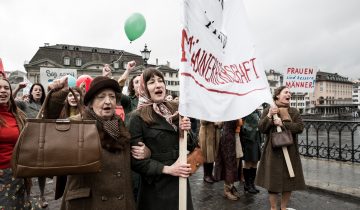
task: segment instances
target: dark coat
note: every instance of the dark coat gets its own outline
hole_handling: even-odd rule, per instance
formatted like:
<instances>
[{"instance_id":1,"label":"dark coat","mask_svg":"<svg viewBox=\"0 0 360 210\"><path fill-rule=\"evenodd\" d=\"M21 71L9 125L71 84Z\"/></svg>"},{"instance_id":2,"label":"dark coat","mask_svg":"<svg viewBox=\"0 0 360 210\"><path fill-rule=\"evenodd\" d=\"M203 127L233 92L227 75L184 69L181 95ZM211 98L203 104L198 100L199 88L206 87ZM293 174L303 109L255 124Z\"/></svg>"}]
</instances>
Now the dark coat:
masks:
<instances>
[{"instance_id":1,"label":"dark coat","mask_svg":"<svg viewBox=\"0 0 360 210\"><path fill-rule=\"evenodd\" d=\"M130 151L130 143L121 150L109 151L103 148L101 150L102 153L101 160L102 167L101 172L92 174L72 175L68 175L61 207L62 210L113 209L117 209L130 210L135 209L135 205L134 198L132 193L131 178ZM66 91L59 91L51 95L49 106L46 109L45 116L48 118L56 118L60 111L67 93ZM101 127L98 126L99 135L102 142L109 142L113 141L110 136L103 131ZM76 115L72 120L79 120L81 119L80 115ZM84 113L83 118L86 119L92 119ZM124 128L119 128L120 131L124 131ZM124 124L119 124L119 126L124 126ZM64 186L58 186L60 189Z\"/></svg>"},{"instance_id":2,"label":"dark coat","mask_svg":"<svg viewBox=\"0 0 360 210\"><path fill-rule=\"evenodd\" d=\"M223 127L221 134L218 152L215 163L215 175L214 177L217 181L224 180L229 183L232 183L239 180L239 172L237 167L236 158L236 151L235 132L237 125L237 120L230 121L224 122Z\"/></svg>"},{"instance_id":3,"label":"dark coat","mask_svg":"<svg viewBox=\"0 0 360 210\"><path fill-rule=\"evenodd\" d=\"M137 108L138 102L138 97L134 95L133 96L129 96L122 94L121 97L120 103L124 110L125 114L125 124L128 125L129 123L131 112Z\"/></svg>"},{"instance_id":4,"label":"dark coat","mask_svg":"<svg viewBox=\"0 0 360 210\"><path fill-rule=\"evenodd\" d=\"M132 158L132 169L141 175L141 182L138 200L138 210L156 210L160 209L169 210L174 210L178 209L179 183L179 177L163 174L162 173L163 168L165 165L170 166L178 159L179 153L179 132L174 130L174 129L165 119L156 114L156 124L148 125L143 121L137 112L134 112L131 117L129 127L131 135L131 144L135 145L140 141L144 142L151 151L151 156L149 159L139 160ZM188 181L187 190L187 209L192 210L193 208L189 183ZM188 150L192 150L194 145L188 145Z\"/></svg>"},{"instance_id":5,"label":"dark coat","mask_svg":"<svg viewBox=\"0 0 360 210\"><path fill-rule=\"evenodd\" d=\"M244 118L243 119L243 124L241 128L240 137L244 155L242 158L245 161L249 161L256 162L260 160L261 152L260 146L261 142L261 136L260 132L258 128L258 124L260 119L260 114L258 111L254 111L249 115Z\"/></svg>"},{"instance_id":6,"label":"dark coat","mask_svg":"<svg viewBox=\"0 0 360 210\"><path fill-rule=\"evenodd\" d=\"M289 114L293 122L283 122L286 128L293 134L294 144L287 147L292 165L294 170L295 177L290 178L283 153L281 148L273 149L270 138L269 137L271 132L276 132L276 126L274 125L272 120L267 117L270 108L264 110L259 123L259 128L261 132L266 134L266 140L263 153L261 158L256 177L256 185L263 187L272 192L282 192L298 190L305 190L305 184L297 141L297 135L303 131L304 127L301 117L297 109L293 108L288 109Z\"/></svg>"}]
</instances>

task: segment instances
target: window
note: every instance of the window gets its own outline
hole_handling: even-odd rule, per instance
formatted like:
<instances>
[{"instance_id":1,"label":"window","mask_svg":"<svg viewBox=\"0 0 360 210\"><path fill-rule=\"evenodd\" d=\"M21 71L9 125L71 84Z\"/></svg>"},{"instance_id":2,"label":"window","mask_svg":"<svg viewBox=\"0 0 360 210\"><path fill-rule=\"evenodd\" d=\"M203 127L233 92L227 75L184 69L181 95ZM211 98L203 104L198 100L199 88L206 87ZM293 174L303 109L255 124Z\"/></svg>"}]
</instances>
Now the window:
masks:
<instances>
[{"instance_id":1,"label":"window","mask_svg":"<svg viewBox=\"0 0 360 210\"><path fill-rule=\"evenodd\" d=\"M114 68L117 69L119 68L119 62L114 62L113 65Z\"/></svg>"},{"instance_id":2,"label":"window","mask_svg":"<svg viewBox=\"0 0 360 210\"><path fill-rule=\"evenodd\" d=\"M126 69L128 63L129 62L125 61L123 63L123 69Z\"/></svg>"},{"instance_id":3,"label":"window","mask_svg":"<svg viewBox=\"0 0 360 210\"><path fill-rule=\"evenodd\" d=\"M75 65L79 67L82 65L82 61L81 58L76 58L75 61Z\"/></svg>"},{"instance_id":4,"label":"window","mask_svg":"<svg viewBox=\"0 0 360 210\"><path fill-rule=\"evenodd\" d=\"M172 76L173 78L173 73L169 73L171 78Z\"/></svg>"},{"instance_id":5,"label":"window","mask_svg":"<svg viewBox=\"0 0 360 210\"><path fill-rule=\"evenodd\" d=\"M64 65L70 65L70 58L68 57L64 57L63 62Z\"/></svg>"}]
</instances>

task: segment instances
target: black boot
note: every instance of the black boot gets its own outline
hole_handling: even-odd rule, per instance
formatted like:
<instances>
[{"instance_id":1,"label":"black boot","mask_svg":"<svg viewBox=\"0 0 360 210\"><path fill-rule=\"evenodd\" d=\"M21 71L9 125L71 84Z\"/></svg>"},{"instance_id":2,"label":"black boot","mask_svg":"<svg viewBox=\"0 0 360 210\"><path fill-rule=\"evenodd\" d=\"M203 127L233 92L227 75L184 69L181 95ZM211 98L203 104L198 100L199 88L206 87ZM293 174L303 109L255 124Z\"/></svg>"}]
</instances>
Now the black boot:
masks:
<instances>
[{"instance_id":1,"label":"black boot","mask_svg":"<svg viewBox=\"0 0 360 210\"><path fill-rule=\"evenodd\" d=\"M261 192L256 188L256 187L254 183L256 175L257 168L250 168L250 172L251 182L252 187L256 192L257 193Z\"/></svg>"},{"instance_id":2,"label":"black boot","mask_svg":"<svg viewBox=\"0 0 360 210\"><path fill-rule=\"evenodd\" d=\"M204 172L204 178L203 176L204 181L211 184L215 182L214 181L212 175L213 167L213 163L205 163L203 164Z\"/></svg>"},{"instance_id":3,"label":"black boot","mask_svg":"<svg viewBox=\"0 0 360 210\"><path fill-rule=\"evenodd\" d=\"M244 191L252 194L256 194L257 192L252 186L251 173L251 169L246 169L244 168L243 170L245 182L244 185Z\"/></svg>"}]
</instances>

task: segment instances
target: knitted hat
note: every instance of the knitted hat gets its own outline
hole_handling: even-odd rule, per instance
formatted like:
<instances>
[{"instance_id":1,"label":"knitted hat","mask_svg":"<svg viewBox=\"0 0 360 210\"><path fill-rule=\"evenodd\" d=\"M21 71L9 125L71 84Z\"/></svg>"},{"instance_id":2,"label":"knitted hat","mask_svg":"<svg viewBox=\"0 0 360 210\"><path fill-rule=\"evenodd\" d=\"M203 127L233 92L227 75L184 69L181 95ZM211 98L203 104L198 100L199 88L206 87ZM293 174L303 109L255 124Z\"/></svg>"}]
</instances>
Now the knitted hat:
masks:
<instances>
[{"instance_id":1,"label":"knitted hat","mask_svg":"<svg viewBox=\"0 0 360 210\"><path fill-rule=\"evenodd\" d=\"M88 91L85 95L84 100L84 105L88 105L89 102L95 97L97 93L104 89L111 89L115 91L115 93L121 93L121 90L119 85L117 81L114 80L107 77L102 76L98 76L91 82L90 87Z\"/></svg>"}]
</instances>

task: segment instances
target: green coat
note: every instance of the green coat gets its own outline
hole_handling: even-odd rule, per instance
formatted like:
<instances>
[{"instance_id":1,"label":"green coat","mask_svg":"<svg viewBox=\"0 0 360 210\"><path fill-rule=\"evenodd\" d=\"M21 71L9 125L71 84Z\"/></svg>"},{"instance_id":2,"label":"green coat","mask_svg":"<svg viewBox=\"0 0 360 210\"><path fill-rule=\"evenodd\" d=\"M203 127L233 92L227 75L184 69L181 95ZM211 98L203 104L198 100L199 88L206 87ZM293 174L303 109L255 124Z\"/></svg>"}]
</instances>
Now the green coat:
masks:
<instances>
[{"instance_id":1,"label":"green coat","mask_svg":"<svg viewBox=\"0 0 360 210\"><path fill-rule=\"evenodd\" d=\"M294 144L287 147L295 176L294 178L290 178L285 161L283 153L281 148L273 149L269 137L271 132L276 132L276 127L273 123L267 116L269 108L264 110L259 123L259 129L261 132L266 134L266 140L263 153L260 160L256 178L256 185L260 186L272 192L282 192L298 190L305 190L305 184L297 141L297 135L303 131L304 127L300 114L296 108L289 108L288 112L293 122L284 122L285 127L293 133Z\"/></svg>"},{"instance_id":2,"label":"green coat","mask_svg":"<svg viewBox=\"0 0 360 210\"><path fill-rule=\"evenodd\" d=\"M243 124L241 128L240 137L244 155L242 158L245 161L249 161L256 162L260 160L261 149L260 148L261 140L261 136L260 132L258 128L259 118L260 120L260 114L259 112L255 110L254 112L243 118Z\"/></svg>"},{"instance_id":3,"label":"green coat","mask_svg":"<svg viewBox=\"0 0 360 210\"><path fill-rule=\"evenodd\" d=\"M144 142L151 151L151 156L149 159L139 160L132 158L132 169L141 175L141 183L138 201L138 210L157 210L161 209L168 210L174 210L178 209L179 177L162 174L163 167L172 165L178 158L179 154L179 133L162 117L156 114L156 124L152 125L148 125L142 120L136 111L131 117L129 127L131 135L131 144L135 145L140 141ZM189 183L188 181L187 194L187 209L192 210L193 208Z\"/></svg>"}]
</instances>

